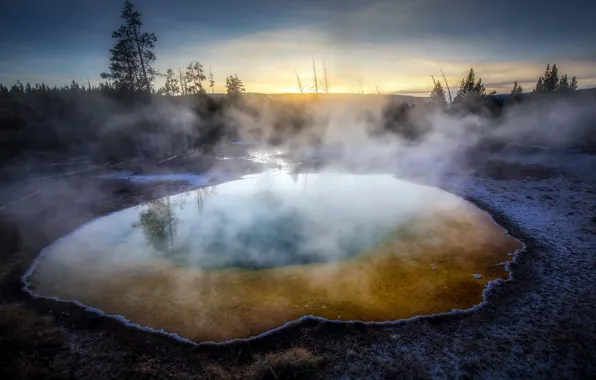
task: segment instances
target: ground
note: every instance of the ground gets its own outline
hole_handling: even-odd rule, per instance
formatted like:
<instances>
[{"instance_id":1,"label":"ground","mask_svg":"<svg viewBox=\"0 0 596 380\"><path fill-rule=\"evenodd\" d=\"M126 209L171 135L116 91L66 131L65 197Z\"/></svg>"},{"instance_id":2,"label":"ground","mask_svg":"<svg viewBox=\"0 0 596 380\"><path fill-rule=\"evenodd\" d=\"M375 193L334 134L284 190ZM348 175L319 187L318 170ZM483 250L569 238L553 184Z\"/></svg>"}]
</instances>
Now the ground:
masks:
<instances>
[{"instance_id":1,"label":"ground","mask_svg":"<svg viewBox=\"0 0 596 380\"><path fill-rule=\"evenodd\" d=\"M23 185L22 196L0 211L2 261L0 265L0 375L3 379L20 378L92 379L125 378L141 379L248 378L289 378L354 379L358 378L445 379L542 379L590 379L596 376L596 222L596 155L549 151L525 153L502 152L488 159L478 160L464 171L448 174L435 184L472 201L489 212L497 222L526 244L526 249L511 260L511 281L493 283L485 292L485 303L469 311L417 318L392 324L333 323L307 319L254 340L233 342L229 344L193 346L164 336L127 327L116 320L87 312L75 305L34 298L21 290L20 278L43 247L93 217L148 199L190 187L182 182L145 185L120 179L98 180L90 176L44 180L43 185Z\"/></svg>"}]
</instances>

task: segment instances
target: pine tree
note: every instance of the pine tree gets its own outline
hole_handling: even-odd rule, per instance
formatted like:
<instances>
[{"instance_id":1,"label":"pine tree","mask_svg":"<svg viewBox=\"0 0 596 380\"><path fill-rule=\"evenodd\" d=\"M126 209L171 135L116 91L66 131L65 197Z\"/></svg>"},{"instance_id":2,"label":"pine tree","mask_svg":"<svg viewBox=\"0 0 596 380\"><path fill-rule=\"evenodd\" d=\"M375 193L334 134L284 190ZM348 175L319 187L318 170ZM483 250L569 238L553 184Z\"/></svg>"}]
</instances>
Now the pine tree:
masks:
<instances>
[{"instance_id":1,"label":"pine tree","mask_svg":"<svg viewBox=\"0 0 596 380\"><path fill-rule=\"evenodd\" d=\"M569 83L568 77L566 74L562 76L561 77L559 81L557 90L560 91L568 91L569 89L570 84Z\"/></svg>"},{"instance_id":2,"label":"pine tree","mask_svg":"<svg viewBox=\"0 0 596 380\"><path fill-rule=\"evenodd\" d=\"M532 91L536 93L541 93L545 91L544 88L543 77L539 77L538 81L537 82L534 90Z\"/></svg>"},{"instance_id":3,"label":"pine tree","mask_svg":"<svg viewBox=\"0 0 596 380\"><path fill-rule=\"evenodd\" d=\"M539 78L536 86L533 92L538 93L543 93L559 91L563 92L572 91L577 89L577 81L574 76L570 83L567 74L565 74L559 78L558 71L556 64L554 64L551 69L550 64L548 64L544 75Z\"/></svg>"},{"instance_id":4,"label":"pine tree","mask_svg":"<svg viewBox=\"0 0 596 380\"><path fill-rule=\"evenodd\" d=\"M433 102L442 106L446 106L447 104L445 97L445 92L443 87L440 81L436 81L433 89L431 92L430 97Z\"/></svg>"},{"instance_id":5,"label":"pine tree","mask_svg":"<svg viewBox=\"0 0 596 380\"><path fill-rule=\"evenodd\" d=\"M462 79L460 86L460 88L457 93L457 97L463 97L469 93L473 91L475 84L475 73L473 69L474 68L471 68L466 78Z\"/></svg>"},{"instance_id":6,"label":"pine tree","mask_svg":"<svg viewBox=\"0 0 596 380\"><path fill-rule=\"evenodd\" d=\"M571 82L568 79L568 77L565 73L560 79L557 91L564 92L571 92L576 90L577 88L577 81L576 77L572 77Z\"/></svg>"},{"instance_id":7,"label":"pine tree","mask_svg":"<svg viewBox=\"0 0 596 380\"><path fill-rule=\"evenodd\" d=\"M79 84L74 80L73 79L69 88L70 91L77 92L81 90L81 88Z\"/></svg>"},{"instance_id":8,"label":"pine tree","mask_svg":"<svg viewBox=\"0 0 596 380\"><path fill-rule=\"evenodd\" d=\"M511 91L511 96L514 101L521 101L523 92L523 89L521 85L519 85L518 81L515 81L513 87Z\"/></svg>"},{"instance_id":9,"label":"pine tree","mask_svg":"<svg viewBox=\"0 0 596 380\"><path fill-rule=\"evenodd\" d=\"M215 82L214 81L214 77L211 70L211 66L210 68L209 77L209 87L211 88L211 92L213 95L214 91L214 86Z\"/></svg>"},{"instance_id":10,"label":"pine tree","mask_svg":"<svg viewBox=\"0 0 596 380\"><path fill-rule=\"evenodd\" d=\"M157 92L160 94L170 96L174 96L180 94L180 86L178 80L175 75L172 69L168 69L166 73L166 80L164 86Z\"/></svg>"},{"instance_id":11,"label":"pine tree","mask_svg":"<svg viewBox=\"0 0 596 380\"><path fill-rule=\"evenodd\" d=\"M555 63L549 71L547 65L547 70L545 74L544 81L545 92L553 92L557 90L559 84L558 69L556 65Z\"/></svg>"},{"instance_id":12,"label":"pine tree","mask_svg":"<svg viewBox=\"0 0 596 380\"><path fill-rule=\"evenodd\" d=\"M481 78L479 78L477 82L475 84L473 90L473 92L481 96L483 96L486 94L486 90Z\"/></svg>"},{"instance_id":13,"label":"pine tree","mask_svg":"<svg viewBox=\"0 0 596 380\"><path fill-rule=\"evenodd\" d=\"M141 13L137 11L129 0L126 0L123 13L123 17L126 21L126 25L129 30L130 36L139 58L144 85L146 91L151 92L152 87L152 83L157 72L152 66L153 62L157 59L153 51L158 38L152 33L142 32L141 29L142 26Z\"/></svg>"},{"instance_id":14,"label":"pine tree","mask_svg":"<svg viewBox=\"0 0 596 380\"><path fill-rule=\"evenodd\" d=\"M102 73L102 78L111 80L116 88L120 90L131 91L144 91L151 92L154 79L158 72L151 67L156 58L153 51L158 38L153 33L141 32L142 23L141 13L136 10L130 0L126 0L124 6L121 17L125 22L111 36L118 41L110 51L111 55L110 60L110 73Z\"/></svg>"},{"instance_id":15,"label":"pine tree","mask_svg":"<svg viewBox=\"0 0 596 380\"><path fill-rule=\"evenodd\" d=\"M539 77L537 83L533 92L538 93L543 93L548 91L547 88L547 78L549 78L551 73L550 64L547 64L547 68L546 68L544 76Z\"/></svg>"},{"instance_id":16,"label":"pine tree","mask_svg":"<svg viewBox=\"0 0 596 380\"><path fill-rule=\"evenodd\" d=\"M206 92L201 83L206 80L202 64L197 61L194 62L192 62L187 66L185 74L185 81L187 93L192 94L202 94L206 93Z\"/></svg>"},{"instance_id":17,"label":"pine tree","mask_svg":"<svg viewBox=\"0 0 596 380\"><path fill-rule=\"evenodd\" d=\"M462 79L460 87L454 100L455 103L462 103L472 98L482 97L486 95L486 90L481 78L479 78L477 82L473 68L471 68L466 78ZM494 92L490 93L493 94Z\"/></svg>"},{"instance_id":18,"label":"pine tree","mask_svg":"<svg viewBox=\"0 0 596 380\"><path fill-rule=\"evenodd\" d=\"M10 93L24 93L24 87L22 83L18 80L17 81L14 85L12 85L10 89Z\"/></svg>"},{"instance_id":19,"label":"pine tree","mask_svg":"<svg viewBox=\"0 0 596 380\"><path fill-rule=\"evenodd\" d=\"M134 92L139 89L138 80L138 76L140 65L130 40L125 35L125 28L123 25L119 30L113 33L112 37L118 39L117 43L110 50L111 55L110 60L110 73L102 73L101 77L110 81L117 90L128 92Z\"/></svg>"},{"instance_id":20,"label":"pine tree","mask_svg":"<svg viewBox=\"0 0 596 380\"><path fill-rule=\"evenodd\" d=\"M230 76L226 78L226 87L228 96L233 97L239 96L241 93L245 92L245 88L242 82L238 77L237 75L233 75L235 76Z\"/></svg>"}]
</instances>

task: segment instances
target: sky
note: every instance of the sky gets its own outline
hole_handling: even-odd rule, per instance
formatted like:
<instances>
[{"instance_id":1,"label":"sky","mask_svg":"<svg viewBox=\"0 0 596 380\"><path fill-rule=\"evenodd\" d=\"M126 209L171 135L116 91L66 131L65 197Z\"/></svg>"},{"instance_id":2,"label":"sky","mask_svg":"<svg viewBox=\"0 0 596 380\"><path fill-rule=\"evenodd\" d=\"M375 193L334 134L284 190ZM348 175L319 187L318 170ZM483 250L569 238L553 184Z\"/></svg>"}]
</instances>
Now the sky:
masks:
<instances>
[{"instance_id":1,"label":"sky","mask_svg":"<svg viewBox=\"0 0 596 380\"><path fill-rule=\"evenodd\" d=\"M144 29L158 36L155 67L164 74L168 68L179 69L196 60L212 70L216 83L215 92L225 92L225 77L236 74L243 81L248 92L274 93L297 92L296 71L306 86L313 82L313 57L316 63L319 77L323 75L323 62L326 67L330 91L339 93L378 92L427 96L433 85L431 75L438 79L442 68L453 91L472 66L489 88L508 94L515 79L529 92L549 63L556 63L560 73L578 77L580 88L596 87L596 2L585 0L552 1L518 0L485 1L481 0L221 0L214 1L176 0L133 0L134 5L143 15ZM110 35L121 23L122 0L5 0L0 7L0 83L11 84L17 81L63 85L73 81L98 83L101 73L108 70L110 48L114 42Z\"/></svg>"}]
</instances>

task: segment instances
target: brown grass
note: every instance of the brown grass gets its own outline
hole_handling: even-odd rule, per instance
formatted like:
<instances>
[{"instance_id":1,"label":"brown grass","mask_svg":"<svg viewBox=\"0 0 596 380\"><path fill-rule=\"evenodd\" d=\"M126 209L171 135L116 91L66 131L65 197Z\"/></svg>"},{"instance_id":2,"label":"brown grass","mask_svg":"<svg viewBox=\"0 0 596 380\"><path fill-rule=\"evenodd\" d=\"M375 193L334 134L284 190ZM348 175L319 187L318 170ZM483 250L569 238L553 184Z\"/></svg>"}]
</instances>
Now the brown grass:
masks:
<instances>
[{"instance_id":1,"label":"brown grass","mask_svg":"<svg viewBox=\"0 0 596 380\"><path fill-rule=\"evenodd\" d=\"M222 363L219 358L212 358L195 363L192 369L151 352L136 354L123 351L124 347L117 342L112 334L99 333L93 337L93 343L80 343L76 333L72 337L52 316L44 316L21 304L1 304L0 309L0 379L78 379L82 378L99 379L125 378L133 380L164 379L195 379L200 378L233 380L238 379L309 379L325 363L325 359L303 348L294 348L275 353L257 354L250 361L241 363L233 362ZM73 346L68 339L75 339L78 343ZM193 356L189 350L188 355Z\"/></svg>"},{"instance_id":2,"label":"brown grass","mask_svg":"<svg viewBox=\"0 0 596 380\"><path fill-rule=\"evenodd\" d=\"M9 305L5 304L0 306L0 373L5 374L6 378L31 379L67 379L72 377L66 360L59 360L59 353L66 348L66 344L62 337L61 331L53 322L52 317L41 317L36 312L21 305L15 304Z\"/></svg>"},{"instance_id":3,"label":"brown grass","mask_svg":"<svg viewBox=\"0 0 596 380\"><path fill-rule=\"evenodd\" d=\"M303 348L293 348L281 352L255 356L254 361L250 364L238 367L234 366L227 368L220 365L214 364L207 366L206 371L209 379L228 380L245 379L249 380L266 379L306 379L310 378L321 364L326 361L321 357L313 355L311 352Z\"/></svg>"}]
</instances>

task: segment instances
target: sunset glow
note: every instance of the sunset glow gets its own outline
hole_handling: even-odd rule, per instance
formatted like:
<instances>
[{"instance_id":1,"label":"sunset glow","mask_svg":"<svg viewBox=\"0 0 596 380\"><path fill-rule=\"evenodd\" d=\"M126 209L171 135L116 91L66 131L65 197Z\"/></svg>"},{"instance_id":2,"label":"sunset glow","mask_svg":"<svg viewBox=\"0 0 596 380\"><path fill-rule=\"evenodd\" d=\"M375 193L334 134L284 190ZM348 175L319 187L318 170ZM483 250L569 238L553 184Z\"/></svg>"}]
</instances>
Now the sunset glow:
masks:
<instances>
[{"instance_id":1,"label":"sunset glow","mask_svg":"<svg viewBox=\"0 0 596 380\"><path fill-rule=\"evenodd\" d=\"M323 63L326 65L330 92L339 93L393 93L427 96L432 87L431 75L440 78L442 67L452 88L458 87L463 76L472 66L490 91L508 92L516 79L527 90L532 88L548 63L556 63L561 72L577 77L580 89L596 86L596 67L592 41L596 39L591 12L574 12L582 2L578 0L567 1L566 7L558 10L556 31L542 22L548 7L534 1L520 3L508 0L494 4L464 1L447 6L439 0L409 1L390 1L376 0L365 4L354 1L310 1L285 3L263 0L248 4L231 1L199 5L192 1L182 0L170 7L157 0L139 1L139 8L144 15L144 25L160 39L156 44L156 67L162 74L168 69L183 69L192 61L200 61L206 69L211 68L215 79L214 92L225 92L225 77L236 74L242 79L248 92L271 93L288 93L299 92L294 69L298 72L305 88L312 87L314 57L320 81L323 77ZM3 55L0 59L0 83L41 82L63 85L72 81L97 83L109 64L108 51L112 43L110 33L119 23L121 1L42 3L29 1L11 3L1 17ZM34 3L39 15L27 20L22 19L29 2ZM156 85L161 85L164 78L157 78Z\"/></svg>"}]
</instances>

